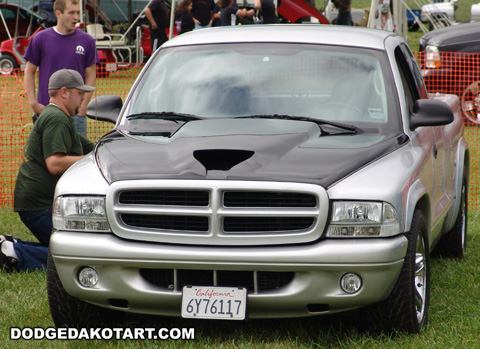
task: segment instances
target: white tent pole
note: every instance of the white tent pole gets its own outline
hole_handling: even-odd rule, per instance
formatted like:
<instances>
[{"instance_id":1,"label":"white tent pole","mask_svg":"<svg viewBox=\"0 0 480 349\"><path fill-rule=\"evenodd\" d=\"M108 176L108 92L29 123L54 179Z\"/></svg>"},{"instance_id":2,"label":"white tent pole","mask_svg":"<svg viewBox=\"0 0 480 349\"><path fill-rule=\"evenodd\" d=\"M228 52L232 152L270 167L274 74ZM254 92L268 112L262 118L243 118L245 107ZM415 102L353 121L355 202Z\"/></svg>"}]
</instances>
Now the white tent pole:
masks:
<instances>
[{"instance_id":1,"label":"white tent pole","mask_svg":"<svg viewBox=\"0 0 480 349\"><path fill-rule=\"evenodd\" d=\"M171 9L170 20L169 35L169 39L171 39L173 35L174 20L175 8L175 0L172 0L171 3Z\"/></svg>"}]
</instances>

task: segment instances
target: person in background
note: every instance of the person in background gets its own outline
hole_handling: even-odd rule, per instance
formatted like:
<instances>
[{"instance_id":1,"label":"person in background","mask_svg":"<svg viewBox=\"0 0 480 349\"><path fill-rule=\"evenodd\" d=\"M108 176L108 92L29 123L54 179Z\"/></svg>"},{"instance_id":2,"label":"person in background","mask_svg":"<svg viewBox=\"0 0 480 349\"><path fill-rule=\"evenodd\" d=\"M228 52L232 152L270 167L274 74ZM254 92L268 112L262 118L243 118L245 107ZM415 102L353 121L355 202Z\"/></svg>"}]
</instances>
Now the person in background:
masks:
<instances>
[{"instance_id":1,"label":"person in background","mask_svg":"<svg viewBox=\"0 0 480 349\"><path fill-rule=\"evenodd\" d=\"M219 0L217 5L221 8L220 13L221 26L230 26L238 24L239 19L246 17L253 17L256 11L252 9L248 10L244 8L240 9L233 5L233 0Z\"/></svg>"},{"instance_id":2,"label":"person in background","mask_svg":"<svg viewBox=\"0 0 480 349\"><path fill-rule=\"evenodd\" d=\"M54 11L57 18L57 23L55 27L43 30L34 36L28 46L25 54L26 64L24 78L25 88L29 103L35 114L34 121L49 102L48 81L53 72L63 68L74 69L84 78L87 85L94 87L96 83L96 65L98 61L97 50L93 37L81 30L75 28L80 18L80 5L78 0L55 0L54 5ZM93 93L87 93L79 110L78 115L74 116L75 125L80 133L85 136L87 131L86 110ZM37 68L39 73L38 78L38 90L36 95L35 81Z\"/></svg>"},{"instance_id":3,"label":"person in background","mask_svg":"<svg viewBox=\"0 0 480 349\"><path fill-rule=\"evenodd\" d=\"M175 22L179 24L180 29L178 34L184 33L193 30L195 27L195 23L191 12L193 5L192 0L182 0L178 6L175 12Z\"/></svg>"},{"instance_id":4,"label":"person in background","mask_svg":"<svg viewBox=\"0 0 480 349\"><path fill-rule=\"evenodd\" d=\"M349 25L349 26L353 25L353 23L351 13L351 0L334 0L334 5L338 10L338 14L337 16L334 24L341 25Z\"/></svg>"},{"instance_id":5,"label":"person in background","mask_svg":"<svg viewBox=\"0 0 480 349\"><path fill-rule=\"evenodd\" d=\"M276 9L273 0L256 0L254 1L255 7L259 12L259 13L258 17L262 19L262 23L265 24L274 24L279 23L279 19L276 13Z\"/></svg>"},{"instance_id":6,"label":"person in background","mask_svg":"<svg viewBox=\"0 0 480 349\"><path fill-rule=\"evenodd\" d=\"M76 70L68 69L61 69L51 75L47 88L50 96L50 102L42 111L39 118L34 125L24 149L24 161L20 167L14 191L14 211L18 213L21 220L37 239L38 243L15 239L9 235L0 235L0 268L7 272L18 271L32 271L46 268L49 242L53 226L52 221L52 210L55 187L62 174L72 165L88 153L93 150L94 144L78 133L72 117L76 115L87 93L93 92L94 87L85 84L81 75Z\"/></svg>"},{"instance_id":7,"label":"person in background","mask_svg":"<svg viewBox=\"0 0 480 349\"><path fill-rule=\"evenodd\" d=\"M218 0L215 4L215 6L213 12L212 27L219 26L221 26L220 14L221 8L218 6L219 2ZM236 5L236 2L234 2L234 5Z\"/></svg>"},{"instance_id":8,"label":"person in background","mask_svg":"<svg viewBox=\"0 0 480 349\"><path fill-rule=\"evenodd\" d=\"M191 12L195 22L195 29L199 29L208 27L212 26L213 16L215 5L214 0L193 0L193 7Z\"/></svg>"},{"instance_id":9,"label":"person in background","mask_svg":"<svg viewBox=\"0 0 480 349\"><path fill-rule=\"evenodd\" d=\"M152 53L156 51L162 44L168 40L166 32L166 28L169 27L169 11L163 0L151 0L145 9L145 14L147 18L150 23L150 35L151 47Z\"/></svg>"}]
</instances>

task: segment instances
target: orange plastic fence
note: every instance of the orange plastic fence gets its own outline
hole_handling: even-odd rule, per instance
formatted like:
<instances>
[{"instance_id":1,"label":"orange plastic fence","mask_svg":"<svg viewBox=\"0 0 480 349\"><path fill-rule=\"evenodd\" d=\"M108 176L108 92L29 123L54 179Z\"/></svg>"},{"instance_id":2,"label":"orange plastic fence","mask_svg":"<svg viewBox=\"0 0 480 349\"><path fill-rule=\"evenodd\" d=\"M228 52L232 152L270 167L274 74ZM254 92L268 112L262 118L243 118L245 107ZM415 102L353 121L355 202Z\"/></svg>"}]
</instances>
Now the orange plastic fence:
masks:
<instances>
[{"instance_id":1,"label":"orange plastic fence","mask_svg":"<svg viewBox=\"0 0 480 349\"><path fill-rule=\"evenodd\" d=\"M458 95L462 103L465 119L465 134L471 150L471 168L469 202L469 208L475 210L480 209L478 196L479 178L479 158L480 152L478 142L480 135L480 113L478 109L480 88L477 84L480 80L479 55L459 55L451 53L442 53L441 62L434 60L439 57L425 57L423 53L416 53L417 59L423 70L427 87L430 92L453 93ZM18 169L23 160L22 155L24 145L32 128L31 112L25 92L22 72L11 76L0 76L0 164L1 168L0 179L0 207L13 207L13 192ZM105 78L98 78L95 96L110 94L119 95L124 99L141 69L137 66L133 66L111 74ZM87 136L93 141L97 140L112 128L112 124L88 119L88 130Z\"/></svg>"}]
</instances>

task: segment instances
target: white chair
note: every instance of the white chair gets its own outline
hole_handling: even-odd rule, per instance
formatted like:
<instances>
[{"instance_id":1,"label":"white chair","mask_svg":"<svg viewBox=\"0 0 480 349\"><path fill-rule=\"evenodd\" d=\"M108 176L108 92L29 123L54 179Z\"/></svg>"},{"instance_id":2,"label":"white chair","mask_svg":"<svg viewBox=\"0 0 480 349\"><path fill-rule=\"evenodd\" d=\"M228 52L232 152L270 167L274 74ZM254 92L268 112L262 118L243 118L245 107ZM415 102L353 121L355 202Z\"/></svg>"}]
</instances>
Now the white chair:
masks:
<instances>
[{"instance_id":1,"label":"white chair","mask_svg":"<svg viewBox=\"0 0 480 349\"><path fill-rule=\"evenodd\" d=\"M119 34L109 33L105 33L101 24L87 24L86 29L87 33L91 35L95 40L97 49L108 49L112 50L115 55L115 51L117 51L123 62L124 58L120 51L120 50L124 50L128 51L128 63L131 63L131 59L132 53L131 47L126 44L125 39L125 35Z\"/></svg>"}]
</instances>

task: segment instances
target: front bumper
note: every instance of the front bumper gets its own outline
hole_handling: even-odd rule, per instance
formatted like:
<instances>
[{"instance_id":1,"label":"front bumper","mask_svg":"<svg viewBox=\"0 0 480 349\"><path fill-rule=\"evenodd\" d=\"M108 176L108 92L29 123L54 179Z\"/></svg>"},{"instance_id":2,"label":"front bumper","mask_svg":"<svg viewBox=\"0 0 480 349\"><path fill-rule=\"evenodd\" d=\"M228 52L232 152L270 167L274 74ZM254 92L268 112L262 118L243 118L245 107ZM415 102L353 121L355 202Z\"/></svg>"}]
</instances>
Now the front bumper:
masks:
<instances>
[{"instance_id":1,"label":"front bumper","mask_svg":"<svg viewBox=\"0 0 480 349\"><path fill-rule=\"evenodd\" d=\"M267 272L290 272L294 277L282 287L263 291L248 291L248 318L269 318L296 317L344 311L375 303L384 300L390 293L399 275L407 248L407 239L403 236L380 239L358 239L326 240L315 244L291 246L233 247L222 247L171 245L124 240L110 234L55 232L51 237L50 248L61 282L68 293L77 298L101 306L134 313L180 316L182 291L176 287L162 287L146 280L140 270L149 269L162 269L203 271L207 270ZM361 275L363 287L355 294L346 294L340 287L339 281L343 274L351 272ZM97 270L99 277L98 284L91 288L80 286L77 277L79 270L86 265Z\"/></svg>"}]
</instances>

